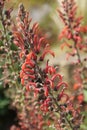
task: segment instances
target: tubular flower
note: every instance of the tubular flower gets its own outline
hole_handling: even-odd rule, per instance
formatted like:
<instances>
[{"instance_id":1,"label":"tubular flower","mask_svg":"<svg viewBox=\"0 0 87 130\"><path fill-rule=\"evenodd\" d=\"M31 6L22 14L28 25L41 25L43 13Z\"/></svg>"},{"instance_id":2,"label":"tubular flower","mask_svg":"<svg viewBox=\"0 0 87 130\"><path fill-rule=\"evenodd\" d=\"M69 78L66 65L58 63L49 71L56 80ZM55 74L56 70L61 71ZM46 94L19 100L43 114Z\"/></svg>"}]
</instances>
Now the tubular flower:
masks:
<instances>
[{"instance_id":1,"label":"tubular flower","mask_svg":"<svg viewBox=\"0 0 87 130\"><path fill-rule=\"evenodd\" d=\"M77 47L79 51L80 50L84 51L87 47L86 42L84 42L84 38L82 34L84 33L84 35L87 31L87 27L86 26L82 26L81 23L81 22L83 18L84 17L80 16L79 17L75 14L77 14L77 6L75 1L73 0L63 0L62 3L62 11L58 9L57 12L58 10L59 15L62 20L64 24L65 25L63 30L62 31L59 36L59 39L61 39L65 38L69 40L72 40L73 41L73 45L72 45L69 43L64 43L62 46L63 49L65 45L66 46L70 48L75 48L77 51Z\"/></svg>"},{"instance_id":2,"label":"tubular flower","mask_svg":"<svg viewBox=\"0 0 87 130\"><path fill-rule=\"evenodd\" d=\"M72 39L73 38L77 43L81 43L82 41L80 33L81 28L80 30L81 22L82 18L83 19L82 15L81 17L77 17L76 15L77 7L75 2L73 1L75 0L66 0L68 1L64 0L62 2L62 7L63 11L58 10L58 12L60 16L60 17L65 25L65 27L59 37L61 38L66 37L68 39Z\"/></svg>"},{"instance_id":3,"label":"tubular flower","mask_svg":"<svg viewBox=\"0 0 87 130\"><path fill-rule=\"evenodd\" d=\"M60 113L64 112L63 111L62 107L60 107L61 105L64 106L63 97L65 100L67 105L69 99L68 95L65 92L66 87L67 89L67 83L63 82L63 77L58 73L57 72L55 67L48 64L48 59L45 66L43 67L45 68L41 68L40 64L44 62L43 61L49 52L53 57L55 56L54 52L51 51L48 43L44 36L43 37L39 31L39 28L37 23L36 23L31 26L30 27L31 19L29 19L29 13L26 12L23 6L24 5L20 5L17 19L19 27L18 29L18 26L14 26L13 32L14 40L14 45L16 41L17 42L19 43L15 44L20 48L24 55L23 59L23 63L21 67L21 69L20 76L22 85L26 88L26 93L28 92L32 93L36 99L40 109L46 113L52 111L57 111ZM68 121L71 128L72 123ZM66 120L68 120L66 116L63 118ZM66 114L66 111L65 112Z\"/></svg>"},{"instance_id":4,"label":"tubular flower","mask_svg":"<svg viewBox=\"0 0 87 130\"><path fill-rule=\"evenodd\" d=\"M76 15L77 13L77 6L75 0L62 0L62 11L60 10L58 10L59 15L62 20L64 24L64 28L61 33L59 37L61 39L65 38L66 39L68 40L67 43L65 41L64 44L60 47L63 49L66 45L70 50L67 54L66 58L67 60L71 57L75 57L78 59L73 62L74 64L74 65L78 66L78 67L80 71L78 76L77 74L77 78L78 80L76 82L80 83L79 80L80 78L81 84L81 89L84 88L83 82L85 82L85 80L87 77L87 76L84 75L84 69L86 72L85 67L86 69L86 64L84 62L86 59L86 57L80 56L82 55L80 54L85 55L85 52L87 52L87 41L85 39L86 35L85 35L87 32L87 26L82 26L82 23L81 22L83 18L82 16L78 16ZM76 74L78 71L78 69L76 69ZM76 79L76 76L73 77ZM70 43L69 41L70 39ZM85 78L82 78L83 77Z\"/></svg>"},{"instance_id":5,"label":"tubular flower","mask_svg":"<svg viewBox=\"0 0 87 130\"><path fill-rule=\"evenodd\" d=\"M72 90L76 92L73 92L74 96L72 97L74 97L74 101L76 101L77 99L78 104L82 104L83 103L85 98L84 94L85 84L83 83L87 83L87 82L85 82L87 78L87 74L86 76L87 71L86 67L87 65L85 61L86 61L86 57L85 57L86 53L84 52L87 52L87 39L86 41L87 35L86 37L87 31L87 26L83 26L81 22L82 22L83 17L81 16L78 17L77 14L77 6L75 0L62 0L61 5L62 3L62 10L58 10L59 15L64 24L64 27L61 33L60 34L59 39L63 39L66 40L61 47L62 50L66 45L70 50L67 54L67 59L68 61L69 57L73 57L77 58L74 62L73 60L73 64L75 68L74 69L74 80L75 82L73 86L74 86L74 90ZM73 106L71 104L69 108L71 112L72 109L73 117L74 117L76 113L77 112L73 110ZM74 129L79 129L77 125L77 128ZM83 58L84 55L85 58ZM61 96L62 92L60 95ZM79 110L80 112L80 107ZM79 118L78 116L77 118ZM78 124L77 122L76 124Z\"/></svg>"}]
</instances>

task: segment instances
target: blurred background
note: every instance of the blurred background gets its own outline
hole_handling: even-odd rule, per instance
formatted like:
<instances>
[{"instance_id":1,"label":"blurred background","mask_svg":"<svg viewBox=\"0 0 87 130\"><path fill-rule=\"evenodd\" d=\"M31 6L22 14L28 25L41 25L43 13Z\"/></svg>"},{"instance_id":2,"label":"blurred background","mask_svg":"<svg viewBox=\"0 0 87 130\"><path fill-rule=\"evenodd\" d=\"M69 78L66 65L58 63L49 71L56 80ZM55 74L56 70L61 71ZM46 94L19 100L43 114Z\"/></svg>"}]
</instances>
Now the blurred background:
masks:
<instances>
[{"instance_id":1,"label":"blurred background","mask_svg":"<svg viewBox=\"0 0 87 130\"><path fill-rule=\"evenodd\" d=\"M10 0L5 4L6 8L11 7L13 7L14 10L12 14L12 16L14 19L17 14L18 6L20 3L23 3L27 11L28 10L30 13L30 17L32 18L33 22L38 22L42 31L45 35L49 42L53 51L55 52L56 56L54 59L50 58L50 64L57 65L61 66L60 71L64 76L66 81L70 82L72 85L72 82L70 78L69 78L72 73L70 70L72 70L72 66L69 65L69 63L74 59L69 59L71 60L67 62L65 57L67 49L66 48L62 51L60 48L61 43L58 39L58 36L62 29L63 25L60 19L56 10L59 7L60 3L63 0ZM0 130L9 130L10 126L15 123L16 125L17 120L15 120L16 115L16 111L10 108L9 105L11 102L10 96L7 96L7 89L4 89L1 83L0 86ZM87 0L76 0L78 7L78 14L84 16L84 20L83 20L82 24L87 24L87 10L86 8L87 4ZM2 72L2 71L0 68L0 76Z\"/></svg>"}]
</instances>

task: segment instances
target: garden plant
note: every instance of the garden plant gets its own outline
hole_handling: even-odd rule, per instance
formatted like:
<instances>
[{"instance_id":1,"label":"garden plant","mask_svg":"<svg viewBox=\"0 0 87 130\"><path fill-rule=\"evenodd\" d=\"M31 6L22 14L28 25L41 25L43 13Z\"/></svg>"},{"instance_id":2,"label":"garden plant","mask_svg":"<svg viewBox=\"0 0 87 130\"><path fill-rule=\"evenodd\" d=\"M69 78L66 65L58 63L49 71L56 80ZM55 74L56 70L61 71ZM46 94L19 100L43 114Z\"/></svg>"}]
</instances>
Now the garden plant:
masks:
<instances>
[{"instance_id":1,"label":"garden plant","mask_svg":"<svg viewBox=\"0 0 87 130\"><path fill-rule=\"evenodd\" d=\"M58 42L61 42L60 48L63 52L65 47L67 48L66 57L67 63L71 57L72 60L70 64L72 67L72 73L71 77L73 80L72 86L70 86L69 82L65 80L63 75L59 70L62 66L54 65L50 64L50 57L54 59L55 57L55 52L52 51L49 42L46 38L45 34L40 30L39 23L33 22L29 12L25 8L22 3L19 5L17 14L16 18L12 18L12 13L15 10L11 7L7 9L5 6L5 3L11 1L0 0L0 88L2 88L9 92L9 99L6 99L4 107L8 106L16 110L17 115L16 118L16 123L11 125L10 130L87 130L87 53L87 25L83 25L83 16L78 15L78 8L75 0L61 0L61 4L57 11L59 18L63 27L60 34L58 34Z\"/></svg>"}]
</instances>

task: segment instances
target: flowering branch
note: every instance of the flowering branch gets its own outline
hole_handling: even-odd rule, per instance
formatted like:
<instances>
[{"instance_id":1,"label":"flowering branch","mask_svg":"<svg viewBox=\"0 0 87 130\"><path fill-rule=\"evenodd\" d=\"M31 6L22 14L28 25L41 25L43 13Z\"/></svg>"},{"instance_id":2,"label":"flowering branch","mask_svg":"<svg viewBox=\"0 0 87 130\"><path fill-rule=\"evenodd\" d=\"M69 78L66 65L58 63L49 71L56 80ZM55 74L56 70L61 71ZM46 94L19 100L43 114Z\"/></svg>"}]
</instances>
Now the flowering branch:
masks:
<instances>
[{"instance_id":1,"label":"flowering branch","mask_svg":"<svg viewBox=\"0 0 87 130\"><path fill-rule=\"evenodd\" d=\"M7 10L4 9L4 0L0 0L0 14L2 29L0 32L1 34L0 39L3 43L3 44L0 48L0 52L4 47L4 51L1 55L5 62L5 66L2 66L4 70L5 75L7 71L7 75L6 75L0 79L4 81L8 79L7 83L8 83L10 87L10 82L13 81L11 86L16 86L16 93L15 98L13 102L13 106L15 106L18 111L19 127L21 127L17 129L24 130L31 130L29 129L36 130L41 130L45 128L45 125L47 129L53 122L55 129L63 130L66 128L70 130L78 130L82 121L82 116L80 113L80 106L78 105L74 106L73 99L73 98L68 95L66 91L68 87L67 83L63 81L63 76L58 72L57 71L56 67L49 65L49 60L50 59L46 60L46 57L49 53L54 59L55 55L54 52L50 49L50 45L46 39L42 34L37 23L32 24L32 20L29 16L29 12L27 12L22 4L20 4L18 12L18 15L16 19L16 23L11 21L11 14L12 8L11 8ZM62 3L64 9L64 13L58 10L59 13L66 27L65 28L60 36L60 38L64 37L68 38L68 40L72 39L74 43L74 47L68 44L69 43L64 44L71 48L73 48L73 52L69 54L77 53L76 54L81 65L82 61L79 54L78 47L86 48L80 45L82 41L79 29L84 29L79 27L81 18L75 18L74 17L74 16L76 12L76 6L73 0L68 1L64 0ZM18 50L11 50L11 46L13 42L16 46ZM17 63L19 68L16 69L16 61ZM46 64L42 67L43 62ZM10 63L6 61L9 59ZM74 18L76 21L76 23L74 22ZM15 128L11 127L11 130ZM20 72L20 78L19 75L19 70ZM70 5L71 1L73 3ZM74 31L71 29L75 29ZM78 31L78 35L76 34Z\"/></svg>"},{"instance_id":2,"label":"flowering branch","mask_svg":"<svg viewBox=\"0 0 87 130\"><path fill-rule=\"evenodd\" d=\"M63 47L66 46L72 50L70 51L72 52L68 53L68 57L71 56L77 56L77 62L76 60L75 64L78 65L79 70L76 70L80 72L79 73L78 75L80 80L82 90L81 88L81 90L82 92L84 88L85 90L84 83L86 80L86 75L84 73L84 68L86 68L86 66L84 62L86 61L86 57L83 59L82 60L81 54L84 53L85 55L86 49L87 47L86 42L84 38L84 35L82 35L87 33L87 31L86 26L82 26L81 24L81 20L84 18L81 16L77 17L76 12L77 14L77 6L74 0L63 0L62 3L62 9L63 9L62 11L58 10L59 15L63 22L65 26L62 32L59 37L61 39L66 38L68 41L67 40L68 43L63 43L65 44L61 46ZM72 41L72 43L70 42L69 44L69 40L70 41Z\"/></svg>"},{"instance_id":3,"label":"flowering branch","mask_svg":"<svg viewBox=\"0 0 87 130\"><path fill-rule=\"evenodd\" d=\"M69 101L69 97L68 96L65 92L65 90L67 87L67 83L66 83L62 81L62 77L57 71L55 67L49 65L49 61L47 59L46 65L43 70L40 66L40 64L44 62L45 57L48 53L52 55L53 57L55 56L54 52L51 51L49 47L49 45L46 39L39 32L39 28L37 23L36 23L31 26L31 20L29 17L29 13L25 10L23 5L20 5L18 13L17 21L17 25L18 26L14 25L13 30L14 43L19 47L21 53L20 54L20 58L24 59L23 60L23 63L21 69L20 76L22 85L25 86L26 90L26 92L32 93L36 99L38 104L43 112L48 113L51 111L55 113L56 111L59 113L60 117L59 117L61 124L61 125L56 126L61 129L63 127L62 124L66 124L67 127L73 130L77 130L81 121L79 117L79 112L73 108L72 101ZM71 122L70 120L72 115L76 122L73 126L72 120ZM64 122L61 121L64 119ZM66 101L66 106L65 104ZM64 98L64 102L63 100ZM63 118L62 116L63 114Z\"/></svg>"}]
</instances>

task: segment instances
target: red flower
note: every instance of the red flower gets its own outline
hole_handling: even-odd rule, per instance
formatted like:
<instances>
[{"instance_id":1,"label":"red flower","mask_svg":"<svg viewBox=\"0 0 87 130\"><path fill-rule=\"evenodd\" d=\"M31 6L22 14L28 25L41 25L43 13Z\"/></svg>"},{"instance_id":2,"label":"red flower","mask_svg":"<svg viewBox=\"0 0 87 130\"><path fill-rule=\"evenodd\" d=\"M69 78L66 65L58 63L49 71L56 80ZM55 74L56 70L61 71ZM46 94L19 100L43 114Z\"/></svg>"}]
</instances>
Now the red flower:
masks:
<instances>
[{"instance_id":1,"label":"red flower","mask_svg":"<svg viewBox=\"0 0 87 130\"><path fill-rule=\"evenodd\" d=\"M84 96L85 95L81 94L77 96L77 98L80 104L81 103L84 101Z\"/></svg>"}]
</instances>

